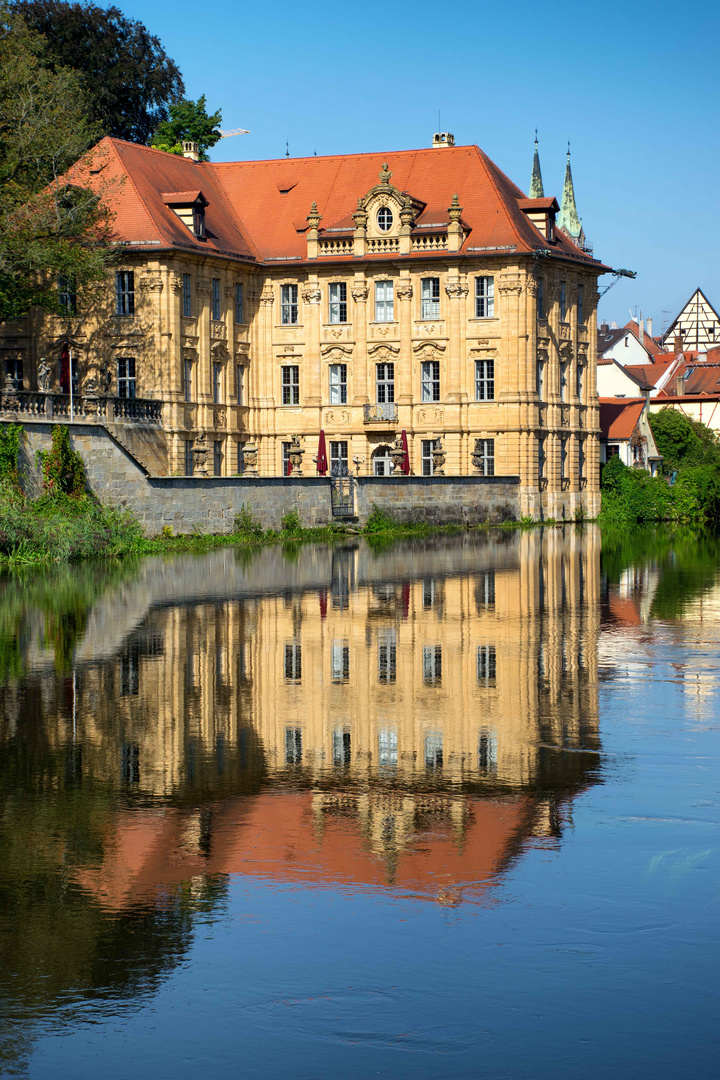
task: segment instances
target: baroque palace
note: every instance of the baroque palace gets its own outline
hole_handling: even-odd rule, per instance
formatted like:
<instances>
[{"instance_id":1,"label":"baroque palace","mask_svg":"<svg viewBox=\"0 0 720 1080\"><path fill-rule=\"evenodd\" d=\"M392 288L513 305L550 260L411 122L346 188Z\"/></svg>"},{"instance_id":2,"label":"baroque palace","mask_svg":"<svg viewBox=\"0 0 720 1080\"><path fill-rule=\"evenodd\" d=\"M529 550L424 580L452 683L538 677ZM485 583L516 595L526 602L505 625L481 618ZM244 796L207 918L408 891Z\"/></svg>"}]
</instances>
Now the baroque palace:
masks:
<instances>
[{"instance_id":1,"label":"baroque palace","mask_svg":"<svg viewBox=\"0 0 720 1080\"><path fill-rule=\"evenodd\" d=\"M597 277L610 269L589 255L581 231L576 237L553 197L543 197L537 156L530 199L476 146L455 146L452 135L441 134L428 149L388 153L224 163L200 163L193 143L182 157L107 137L76 168L74 181L97 188L114 212L114 232L125 249L106 299L83 311L70 281L61 285L62 316L34 313L23 323L0 327L0 353L18 389L70 392L70 366L78 407L84 395L113 395L126 411L147 409L162 431L157 475L191 475L199 460L218 476L334 473L518 477L520 511L535 516L595 515L599 509L599 430L595 364Z\"/></svg>"}]
</instances>

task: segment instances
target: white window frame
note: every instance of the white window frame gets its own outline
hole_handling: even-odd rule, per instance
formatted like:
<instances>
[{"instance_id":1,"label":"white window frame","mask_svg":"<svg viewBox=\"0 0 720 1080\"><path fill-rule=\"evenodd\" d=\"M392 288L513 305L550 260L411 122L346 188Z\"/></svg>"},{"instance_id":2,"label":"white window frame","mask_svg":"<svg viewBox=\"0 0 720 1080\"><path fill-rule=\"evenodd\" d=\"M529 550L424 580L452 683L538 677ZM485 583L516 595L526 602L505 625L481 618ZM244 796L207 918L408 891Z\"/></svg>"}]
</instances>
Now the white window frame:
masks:
<instances>
[{"instance_id":1,"label":"white window frame","mask_svg":"<svg viewBox=\"0 0 720 1080\"><path fill-rule=\"evenodd\" d=\"M394 392L395 383L394 378L394 362L381 362L376 364L376 400L378 404L393 403L395 399Z\"/></svg>"},{"instance_id":2,"label":"white window frame","mask_svg":"<svg viewBox=\"0 0 720 1080\"><path fill-rule=\"evenodd\" d=\"M213 404L223 404L223 363L218 361L212 361L212 392Z\"/></svg>"},{"instance_id":3,"label":"white window frame","mask_svg":"<svg viewBox=\"0 0 720 1080\"><path fill-rule=\"evenodd\" d=\"M347 324L347 286L345 282L330 282L328 289L328 316L330 324Z\"/></svg>"},{"instance_id":4,"label":"white window frame","mask_svg":"<svg viewBox=\"0 0 720 1080\"><path fill-rule=\"evenodd\" d=\"M347 404L347 363L329 365L329 399L331 405Z\"/></svg>"},{"instance_id":5,"label":"white window frame","mask_svg":"<svg viewBox=\"0 0 720 1080\"><path fill-rule=\"evenodd\" d=\"M390 207L386 206L382 206L378 209L376 218L378 228L381 232L385 233L389 232L392 228L394 220L394 214Z\"/></svg>"},{"instance_id":6,"label":"white window frame","mask_svg":"<svg viewBox=\"0 0 720 1080\"><path fill-rule=\"evenodd\" d=\"M134 271L129 270L123 271L116 271L116 315L125 317L135 315L135 302Z\"/></svg>"},{"instance_id":7,"label":"white window frame","mask_svg":"<svg viewBox=\"0 0 720 1080\"><path fill-rule=\"evenodd\" d=\"M128 399L134 399L136 396L136 361L135 357L117 357L117 389L119 398Z\"/></svg>"},{"instance_id":8,"label":"white window frame","mask_svg":"<svg viewBox=\"0 0 720 1080\"><path fill-rule=\"evenodd\" d=\"M486 438L478 440L480 447L480 454L481 462L480 475L491 476L495 476L495 440Z\"/></svg>"},{"instance_id":9,"label":"white window frame","mask_svg":"<svg viewBox=\"0 0 720 1080\"><path fill-rule=\"evenodd\" d=\"M442 680L442 646L438 644L436 645L423 645L423 680L425 684L434 685L438 685Z\"/></svg>"},{"instance_id":10,"label":"white window frame","mask_svg":"<svg viewBox=\"0 0 720 1080\"><path fill-rule=\"evenodd\" d=\"M299 405L300 401L299 386L299 365L285 365L281 368L282 390L282 405Z\"/></svg>"},{"instance_id":11,"label":"white window frame","mask_svg":"<svg viewBox=\"0 0 720 1080\"><path fill-rule=\"evenodd\" d=\"M475 318L494 318L494 276L483 275L475 278Z\"/></svg>"},{"instance_id":12,"label":"white window frame","mask_svg":"<svg viewBox=\"0 0 720 1080\"><path fill-rule=\"evenodd\" d=\"M421 320L437 320L440 316L440 277L429 277L421 279Z\"/></svg>"},{"instance_id":13,"label":"white window frame","mask_svg":"<svg viewBox=\"0 0 720 1080\"><path fill-rule=\"evenodd\" d=\"M375 322L394 322L394 284L392 280L375 281Z\"/></svg>"},{"instance_id":14,"label":"white window frame","mask_svg":"<svg viewBox=\"0 0 720 1080\"><path fill-rule=\"evenodd\" d=\"M331 677L333 682L345 683L349 681L349 645L347 640L339 639L341 640L333 640L331 648Z\"/></svg>"},{"instance_id":15,"label":"white window frame","mask_svg":"<svg viewBox=\"0 0 720 1080\"><path fill-rule=\"evenodd\" d=\"M421 471L423 476L430 476L434 475L434 464L433 451L435 448L435 439L421 441Z\"/></svg>"},{"instance_id":16,"label":"white window frame","mask_svg":"<svg viewBox=\"0 0 720 1080\"><path fill-rule=\"evenodd\" d=\"M490 358L480 359L475 361L475 401L481 401L494 400L495 394L494 359Z\"/></svg>"},{"instance_id":17,"label":"white window frame","mask_svg":"<svg viewBox=\"0 0 720 1080\"><path fill-rule=\"evenodd\" d=\"M382 727L378 733L378 765L382 768L396 768L398 763L398 741L397 728L393 727Z\"/></svg>"},{"instance_id":18,"label":"white window frame","mask_svg":"<svg viewBox=\"0 0 720 1080\"><path fill-rule=\"evenodd\" d=\"M390 447L387 445L383 445L373 452L372 459L373 471L373 475L378 476L388 476L393 474L394 467L390 453ZM381 467L381 471L377 470ZM380 453L381 450L385 452Z\"/></svg>"},{"instance_id":19,"label":"white window frame","mask_svg":"<svg viewBox=\"0 0 720 1080\"><path fill-rule=\"evenodd\" d=\"M421 398L422 402L436 402L440 401L440 362L435 360L421 362Z\"/></svg>"},{"instance_id":20,"label":"white window frame","mask_svg":"<svg viewBox=\"0 0 720 1080\"><path fill-rule=\"evenodd\" d=\"M298 288L297 284L286 284L281 286L281 325L297 325L299 308L298 303Z\"/></svg>"},{"instance_id":21,"label":"white window frame","mask_svg":"<svg viewBox=\"0 0 720 1080\"><path fill-rule=\"evenodd\" d=\"M477 682L483 685L495 685L497 677L497 664L496 649L494 645L478 645L476 652L476 670Z\"/></svg>"}]
</instances>

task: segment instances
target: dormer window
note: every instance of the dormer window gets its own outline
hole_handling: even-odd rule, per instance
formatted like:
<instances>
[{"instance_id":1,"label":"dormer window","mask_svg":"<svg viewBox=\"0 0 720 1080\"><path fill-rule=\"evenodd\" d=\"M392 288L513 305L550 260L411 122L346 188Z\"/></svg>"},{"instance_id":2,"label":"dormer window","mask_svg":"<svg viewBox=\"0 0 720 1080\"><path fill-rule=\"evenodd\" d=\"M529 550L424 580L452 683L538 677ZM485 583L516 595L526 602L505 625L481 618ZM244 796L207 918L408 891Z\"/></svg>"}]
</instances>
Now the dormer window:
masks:
<instances>
[{"instance_id":1,"label":"dormer window","mask_svg":"<svg viewBox=\"0 0 720 1080\"><path fill-rule=\"evenodd\" d=\"M393 222L393 214L389 207L384 206L379 209L377 216L377 220L378 228L383 232L387 232L392 228Z\"/></svg>"},{"instance_id":2,"label":"dormer window","mask_svg":"<svg viewBox=\"0 0 720 1080\"><path fill-rule=\"evenodd\" d=\"M170 208L196 238L204 239L206 235L205 228L205 210L208 203L201 191L188 191L184 192L176 192L162 193L163 202Z\"/></svg>"}]
</instances>

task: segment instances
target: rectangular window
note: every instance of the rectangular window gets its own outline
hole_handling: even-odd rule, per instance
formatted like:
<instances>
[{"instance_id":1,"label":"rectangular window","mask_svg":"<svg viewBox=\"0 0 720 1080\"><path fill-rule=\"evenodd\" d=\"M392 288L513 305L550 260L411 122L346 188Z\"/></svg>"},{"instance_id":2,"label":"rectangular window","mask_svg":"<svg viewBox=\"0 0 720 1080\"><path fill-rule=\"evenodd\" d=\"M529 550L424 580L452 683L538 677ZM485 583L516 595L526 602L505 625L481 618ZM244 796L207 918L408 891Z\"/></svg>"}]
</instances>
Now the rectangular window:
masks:
<instances>
[{"instance_id":1,"label":"rectangular window","mask_svg":"<svg viewBox=\"0 0 720 1080\"><path fill-rule=\"evenodd\" d=\"M566 361L560 363L560 401L563 403L567 401L567 388L568 362Z\"/></svg>"},{"instance_id":2,"label":"rectangular window","mask_svg":"<svg viewBox=\"0 0 720 1080\"><path fill-rule=\"evenodd\" d=\"M585 478L585 462L586 458L584 440L578 440L578 471L579 479L582 480Z\"/></svg>"},{"instance_id":3,"label":"rectangular window","mask_svg":"<svg viewBox=\"0 0 720 1080\"><path fill-rule=\"evenodd\" d=\"M291 365L282 367L282 405L299 405L299 366L295 365Z\"/></svg>"},{"instance_id":4,"label":"rectangular window","mask_svg":"<svg viewBox=\"0 0 720 1080\"><path fill-rule=\"evenodd\" d=\"M341 441L334 441L330 443L330 462L332 475L347 475L348 471L348 442L343 440Z\"/></svg>"},{"instance_id":5,"label":"rectangular window","mask_svg":"<svg viewBox=\"0 0 720 1080\"><path fill-rule=\"evenodd\" d=\"M490 570L482 573L479 578L476 585L475 594L476 607L479 614L495 606L495 570Z\"/></svg>"},{"instance_id":6,"label":"rectangular window","mask_svg":"<svg viewBox=\"0 0 720 1080\"><path fill-rule=\"evenodd\" d=\"M194 467L193 444L191 439L187 439L184 444L185 450L185 476L192 476L194 471Z\"/></svg>"},{"instance_id":7,"label":"rectangular window","mask_svg":"<svg viewBox=\"0 0 720 1080\"><path fill-rule=\"evenodd\" d=\"M567 290L565 281L561 280L559 284L559 305L560 321L565 323L567 315Z\"/></svg>"},{"instance_id":8,"label":"rectangular window","mask_svg":"<svg viewBox=\"0 0 720 1080\"><path fill-rule=\"evenodd\" d=\"M134 315L135 310L134 287L134 271L116 271L116 314L122 316L127 316Z\"/></svg>"},{"instance_id":9,"label":"rectangular window","mask_svg":"<svg viewBox=\"0 0 720 1080\"><path fill-rule=\"evenodd\" d=\"M58 279L58 302L61 314L68 316L73 316L77 314L77 300L75 279L71 276L61 275Z\"/></svg>"},{"instance_id":10,"label":"rectangular window","mask_svg":"<svg viewBox=\"0 0 720 1080\"><path fill-rule=\"evenodd\" d=\"M440 683L442 678L442 648L440 645L423 647L423 680L426 685L436 685Z\"/></svg>"},{"instance_id":11,"label":"rectangular window","mask_svg":"<svg viewBox=\"0 0 720 1080\"><path fill-rule=\"evenodd\" d=\"M245 366L240 364L236 366L236 384L235 388L237 404L240 405L245 405L245 395L244 391L245 385Z\"/></svg>"},{"instance_id":12,"label":"rectangular window","mask_svg":"<svg viewBox=\"0 0 720 1080\"><path fill-rule=\"evenodd\" d=\"M396 638L394 630L387 630L379 633L378 638L378 683L394 683L396 679Z\"/></svg>"},{"instance_id":13,"label":"rectangular window","mask_svg":"<svg viewBox=\"0 0 720 1080\"><path fill-rule=\"evenodd\" d=\"M497 737L495 731L488 729L481 729L479 733L478 744L478 770L481 775L488 776L495 776L497 773Z\"/></svg>"},{"instance_id":14,"label":"rectangular window","mask_svg":"<svg viewBox=\"0 0 720 1080\"><path fill-rule=\"evenodd\" d=\"M237 475L243 475L245 470L244 449L244 445L241 441L236 444L236 455Z\"/></svg>"},{"instance_id":15,"label":"rectangular window","mask_svg":"<svg viewBox=\"0 0 720 1080\"><path fill-rule=\"evenodd\" d=\"M381 768L396 768L398 761L398 747L397 730L394 728L381 728L378 734L378 763Z\"/></svg>"},{"instance_id":16,"label":"rectangular window","mask_svg":"<svg viewBox=\"0 0 720 1080\"><path fill-rule=\"evenodd\" d=\"M285 730L285 760L287 765L299 765L302 761L302 730L298 727L287 727Z\"/></svg>"},{"instance_id":17,"label":"rectangular window","mask_svg":"<svg viewBox=\"0 0 720 1080\"><path fill-rule=\"evenodd\" d=\"M187 358L184 362L184 397L187 402L193 401L193 361Z\"/></svg>"},{"instance_id":18,"label":"rectangular window","mask_svg":"<svg viewBox=\"0 0 720 1080\"><path fill-rule=\"evenodd\" d=\"M235 288L235 305L234 320L236 324L241 324L244 322L243 299L243 287L242 283L236 283Z\"/></svg>"},{"instance_id":19,"label":"rectangular window","mask_svg":"<svg viewBox=\"0 0 720 1080\"><path fill-rule=\"evenodd\" d=\"M494 360L490 359L477 360L475 364L475 401L494 400Z\"/></svg>"},{"instance_id":20,"label":"rectangular window","mask_svg":"<svg viewBox=\"0 0 720 1080\"><path fill-rule=\"evenodd\" d=\"M341 727L333 730L333 765L336 767L350 765L351 759L351 735L350 731Z\"/></svg>"},{"instance_id":21,"label":"rectangular window","mask_svg":"<svg viewBox=\"0 0 720 1080\"><path fill-rule=\"evenodd\" d=\"M483 276L475 278L475 318L490 318L494 317L494 277L490 276Z\"/></svg>"},{"instance_id":22,"label":"rectangular window","mask_svg":"<svg viewBox=\"0 0 720 1080\"><path fill-rule=\"evenodd\" d=\"M578 325L584 325L585 320L584 303L584 286L579 284L577 291L577 317Z\"/></svg>"},{"instance_id":23,"label":"rectangular window","mask_svg":"<svg viewBox=\"0 0 720 1080\"><path fill-rule=\"evenodd\" d=\"M477 647L476 661L477 669L477 681L484 685L494 685L496 680L496 653L495 646L485 645Z\"/></svg>"},{"instance_id":24,"label":"rectangular window","mask_svg":"<svg viewBox=\"0 0 720 1080\"><path fill-rule=\"evenodd\" d=\"M561 438L560 443L560 475L563 480L567 478L567 438Z\"/></svg>"},{"instance_id":25,"label":"rectangular window","mask_svg":"<svg viewBox=\"0 0 720 1080\"><path fill-rule=\"evenodd\" d=\"M440 279L435 277L421 279L421 316L422 320L439 318L440 312Z\"/></svg>"},{"instance_id":26,"label":"rectangular window","mask_svg":"<svg viewBox=\"0 0 720 1080\"><path fill-rule=\"evenodd\" d=\"M428 732L425 737L424 745L425 763L425 768L435 770L442 768L443 762L443 736L441 732Z\"/></svg>"},{"instance_id":27,"label":"rectangular window","mask_svg":"<svg viewBox=\"0 0 720 1080\"><path fill-rule=\"evenodd\" d=\"M393 305L393 281L379 281L375 283L375 322L392 322L394 318Z\"/></svg>"},{"instance_id":28,"label":"rectangular window","mask_svg":"<svg viewBox=\"0 0 720 1080\"><path fill-rule=\"evenodd\" d=\"M333 682L347 682L349 679L349 646L345 641L337 640L332 642L331 655L331 676Z\"/></svg>"},{"instance_id":29,"label":"rectangular window","mask_svg":"<svg viewBox=\"0 0 720 1080\"><path fill-rule=\"evenodd\" d=\"M347 403L347 364L334 364L329 366L329 388L330 404L343 404Z\"/></svg>"},{"instance_id":30,"label":"rectangular window","mask_svg":"<svg viewBox=\"0 0 720 1080\"><path fill-rule=\"evenodd\" d=\"M212 381L213 403L218 404L222 403L223 396L222 391L222 371L223 365L219 362L213 362L212 367Z\"/></svg>"},{"instance_id":31,"label":"rectangular window","mask_svg":"<svg viewBox=\"0 0 720 1080\"><path fill-rule=\"evenodd\" d=\"M433 451L435 447L435 440L422 440L421 449L422 476L432 476L434 472L434 464Z\"/></svg>"},{"instance_id":32,"label":"rectangular window","mask_svg":"<svg viewBox=\"0 0 720 1080\"><path fill-rule=\"evenodd\" d=\"M537 390L538 396L541 402L545 400L545 362L544 358L538 358L536 368Z\"/></svg>"},{"instance_id":33,"label":"rectangular window","mask_svg":"<svg viewBox=\"0 0 720 1080\"><path fill-rule=\"evenodd\" d=\"M378 404L389 403L394 402L394 363L380 363L376 365L376 396Z\"/></svg>"},{"instance_id":34,"label":"rectangular window","mask_svg":"<svg viewBox=\"0 0 720 1080\"><path fill-rule=\"evenodd\" d=\"M329 286L329 323L347 323L347 287L345 282L331 283Z\"/></svg>"},{"instance_id":35,"label":"rectangular window","mask_svg":"<svg viewBox=\"0 0 720 1080\"><path fill-rule=\"evenodd\" d=\"M544 286L544 279L539 278L537 282L537 319L545 319L545 309Z\"/></svg>"},{"instance_id":36,"label":"rectangular window","mask_svg":"<svg viewBox=\"0 0 720 1080\"><path fill-rule=\"evenodd\" d=\"M291 442L282 442L282 476L289 476L292 471L292 467L290 459L291 446Z\"/></svg>"},{"instance_id":37,"label":"rectangular window","mask_svg":"<svg viewBox=\"0 0 720 1080\"><path fill-rule=\"evenodd\" d=\"M128 358L118 358L117 365L117 389L119 398L135 398L136 394L136 375L135 358L130 357Z\"/></svg>"},{"instance_id":38,"label":"rectangular window","mask_svg":"<svg viewBox=\"0 0 720 1080\"><path fill-rule=\"evenodd\" d=\"M440 365L439 361L424 361L421 366L421 400L424 402L435 402L440 400Z\"/></svg>"},{"instance_id":39,"label":"rectangular window","mask_svg":"<svg viewBox=\"0 0 720 1080\"><path fill-rule=\"evenodd\" d=\"M583 399L584 381L584 366L578 362L576 369L576 391L578 399L581 403Z\"/></svg>"},{"instance_id":40,"label":"rectangular window","mask_svg":"<svg viewBox=\"0 0 720 1080\"><path fill-rule=\"evenodd\" d=\"M183 273L182 280L182 295L183 317L192 317L192 279L190 273Z\"/></svg>"},{"instance_id":41,"label":"rectangular window","mask_svg":"<svg viewBox=\"0 0 720 1080\"><path fill-rule=\"evenodd\" d=\"M216 278L212 278L212 319L216 321L221 320L220 283L220 279Z\"/></svg>"},{"instance_id":42,"label":"rectangular window","mask_svg":"<svg viewBox=\"0 0 720 1080\"><path fill-rule=\"evenodd\" d=\"M214 476L222 476L223 456L223 440L214 440L213 447L213 460Z\"/></svg>"},{"instance_id":43,"label":"rectangular window","mask_svg":"<svg viewBox=\"0 0 720 1080\"><path fill-rule=\"evenodd\" d=\"M494 439L480 439L476 441L476 454L479 459L479 471L481 475L487 476L491 476L495 475L494 464L495 457L494 450Z\"/></svg>"},{"instance_id":44,"label":"rectangular window","mask_svg":"<svg viewBox=\"0 0 720 1080\"><path fill-rule=\"evenodd\" d=\"M546 463L545 440L544 438L538 438L537 444L538 446L538 479L541 481L545 479L546 469Z\"/></svg>"},{"instance_id":45,"label":"rectangular window","mask_svg":"<svg viewBox=\"0 0 720 1080\"><path fill-rule=\"evenodd\" d=\"M281 288L281 323L285 325L298 324L298 285L283 285Z\"/></svg>"},{"instance_id":46,"label":"rectangular window","mask_svg":"<svg viewBox=\"0 0 720 1080\"><path fill-rule=\"evenodd\" d=\"M298 642L286 642L284 649L284 678L289 681L300 682L302 677L302 659L301 644Z\"/></svg>"}]
</instances>

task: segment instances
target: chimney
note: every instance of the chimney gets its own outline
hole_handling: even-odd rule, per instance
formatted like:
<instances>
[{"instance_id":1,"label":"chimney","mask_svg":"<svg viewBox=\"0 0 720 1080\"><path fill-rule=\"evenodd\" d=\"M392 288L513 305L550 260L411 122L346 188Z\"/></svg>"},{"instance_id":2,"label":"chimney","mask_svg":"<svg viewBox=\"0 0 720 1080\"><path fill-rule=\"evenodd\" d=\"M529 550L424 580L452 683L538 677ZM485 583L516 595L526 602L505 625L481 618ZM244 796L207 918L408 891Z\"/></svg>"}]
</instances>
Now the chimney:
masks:
<instances>
[{"instance_id":1,"label":"chimney","mask_svg":"<svg viewBox=\"0 0 720 1080\"><path fill-rule=\"evenodd\" d=\"M455 138L453 134L448 132L443 132L433 134L433 140L432 144L433 148L443 148L455 146Z\"/></svg>"},{"instance_id":2,"label":"chimney","mask_svg":"<svg viewBox=\"0 0 720 1080\"><path fill-rule=\"evenodd\" d=\"M679 353L683 351L683 339L681 334L677 334L674 338L674 343L673 348L675 353Z\"/></svg>"},{"instance_id":3,"label":"chimney","mask_svg":"<svg viewBox=\"0 0 720 1080\"><path fill-rule=\"evenodd\" d=\"M609 330L609 325L607 322L603 322L602 324L601 322L600 329L601 333L607 334Z\"/></svg>"},{"instance_id":4,"label":"chimney","mask_svg":"<svg viewBox=\"0 0 720 1080\"><path fill-rule=\"evenodd\" d=\"M643 316L641 311L640 316L638 323L639 340L642 345L644 342L644 321Z\"/></svg>"},{"instance_id":5,"label":"chimney","mask_svg":"<svg viewBox=\"0 0 720 1080\"><path fill-rule=\"evenodd\" d=\"M197 162L199 161L198 144L195 142L183 142L182 146L183 150L183 157L190 160Z\"/></svg>"},{"instance_id":6,"label":"chimney","mask_svg":"<svg viewBox=\"0 0 720 1080\"><path fill-rule=\"evenodd\" d=\"M684 394L685 386L685 369L681 368L677 375L676 382L676 395L681 398Z\"/></svg>"},{"instance_id":7,"label":"chimney","mask_svg":"<svg viewBox=\"0 0 720 1080\"><path fill-rule=\"evenodd\" d=\"M646 326L648 335L652 338L653 334L652 317L648 317L646 321Z\"/></svg>"}]
</instances>

